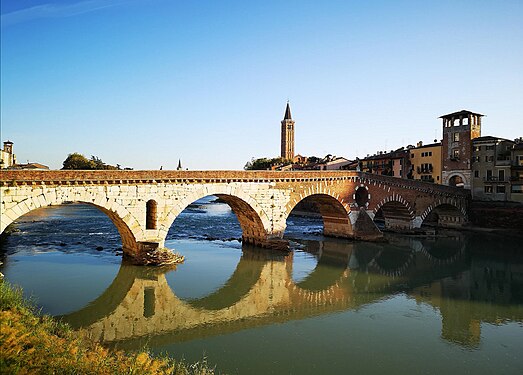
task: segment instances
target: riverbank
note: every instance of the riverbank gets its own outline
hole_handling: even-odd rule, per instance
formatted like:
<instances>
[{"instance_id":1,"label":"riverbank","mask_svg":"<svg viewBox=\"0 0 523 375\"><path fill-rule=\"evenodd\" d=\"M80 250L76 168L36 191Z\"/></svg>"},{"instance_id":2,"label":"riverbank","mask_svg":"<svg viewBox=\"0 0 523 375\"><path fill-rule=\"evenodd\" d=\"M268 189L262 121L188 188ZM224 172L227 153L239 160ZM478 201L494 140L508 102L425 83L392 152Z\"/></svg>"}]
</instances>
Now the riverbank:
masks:
<instances>
[{"instance_id":1,"label":"riverbank","mask_svg":"<svg viewBox=\"0 0 523 375\"><path fill-rule=\"evenodd\" d=\"M52 373L69 374L175 374L185 375L194 374L206 375L215 373L214 369L208 367L205 362L188 365L182 362L176 362L168 357L162 358L157 358L144 351L127 353L123 351L107 349L100 345L80 336L67 325L57 321L49 316L39 314L33 304L23 298L21 289L13 286L2 280L0 284L0 357L0 373L7 374Z\"/></svg>"}]
</instances>

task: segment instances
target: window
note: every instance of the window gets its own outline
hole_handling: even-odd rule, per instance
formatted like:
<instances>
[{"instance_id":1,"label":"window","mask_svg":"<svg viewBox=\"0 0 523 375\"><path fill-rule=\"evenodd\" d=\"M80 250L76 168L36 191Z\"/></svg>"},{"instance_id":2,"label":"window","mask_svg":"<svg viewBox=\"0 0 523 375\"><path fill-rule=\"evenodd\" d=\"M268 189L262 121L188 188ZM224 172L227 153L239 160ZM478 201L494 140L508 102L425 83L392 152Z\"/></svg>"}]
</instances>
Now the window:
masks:
<instances>
[{"instance_id":1,"label":"window","mask_svg":"<svg viewBox=\"0 0 523 375\"><path fill-rule=\"evenodd\" d=\"M523 195L523 185L512 185L512 189L511 192L514 193L522 193Z\"/></svg>"},{"instance_id":2,"label":"window","mask_svg":"<svg viewBox=\"0 0 523 375\"><path fill-rule=\"evenodd\" d=\"M503 170L499 170L498 173L498 180L500 181L504 181L505 179L505 171Z\"/></svg>"},{"instance_id":3,"label":"window","mask_svg":"<svg viewBox=\"0 0 523 375\"><path fill-rule=\"evenodd\" d=\"M474 172L474 176L475 178L479 178L480 176L480 172L479 170L475 170Z\"/></svg>"},{"instance_id":4,"label":"window","mask_svg":"<svg viewBox=\"0 0 523 375\"><path fill-rule=\"evenodd\" d=\"M505 193L505 186L503 185L498 185L496 188L496 193Z\"/></svg>"},{"instance_id":5,"label":"window","mask_svg":"<svg viewBox=\"0 0 523 375\"><path fill-rule=\"evenodd\" d=\"M481 150L481 146L474 146L473 149L474 152L479 152Z\"/></svg>"},{"instance_id":6,"label":"window","mask_svg":"<svg viewBox=\"0 0 523 375\"><path fill-rule=\"evenodd\" d=\"M485 157L485 162L493 162L494 160L494 156L492 155L488 155L486 156Z\"/></svg>"},{"instance_id":7,"label":"window","mask_svg":"<svg viewBox=\"0 0 523 375\"><path fill-rule=\"evenodd\" d=\"M492 170L487 170L486 172L486 176L487 180L491 180L492 178Z\"/></svg>"},{"instance_id":8,"label":"window","mask_svg":"<svg viewBox=\"0 0 523 375\"><path fill-rule=\"evenodd\" d=\"M492 193L493 191L492 186L490 185L485 185L484 188L484 192L487 193Z\"/></svg>"},{"instance_id":9,"label":"window","mask_svg":"<svg viewBox=\"0 0 523 375\"><path fill-rule=\"evenodd\" d=\"M459 158L459 149L453 149L452 152L452 158L457 159Z\"/></svg>"},{"instance_id":10,"label":"window","mask_svg":"<svg viewBox=\"0 0 523 375\"><path fill-rule=\"evenodd\" d=\"M459 142L459 134L460 133L456 132L454 133L453 134L453 141L455 142Z\"/></svg>"}]
</instances>

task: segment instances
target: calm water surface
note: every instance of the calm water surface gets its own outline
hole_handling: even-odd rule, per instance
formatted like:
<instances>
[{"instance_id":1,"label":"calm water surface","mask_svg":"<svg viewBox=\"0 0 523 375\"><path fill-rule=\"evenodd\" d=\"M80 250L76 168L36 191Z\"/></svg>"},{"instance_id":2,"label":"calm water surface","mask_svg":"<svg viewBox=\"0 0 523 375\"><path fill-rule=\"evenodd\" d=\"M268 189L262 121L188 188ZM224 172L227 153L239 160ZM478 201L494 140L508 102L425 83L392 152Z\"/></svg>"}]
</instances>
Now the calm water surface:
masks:
<instances>
[{"instance_id":1,"label":"calm water surface","mask_svg":"<svg viewBox=\"0 0 523 375\"><path fill-rule=\"evenodd\" d=\"M45 312L60 317L77 329L109 346L133 349L146 345L156 352L165 352L192 362L205 358L220 371L231 374L347 374L465 373L484 374L523 374L523 245L519 240L487 234L466 235L448 232L438 238L389 237L387 245L327 239L321 236L322 223L312 218L290 217L285 237L291 241L292 253L284 254L241 245L239 224L226 204L212 203L210 198L193 204L178 217L171 229L165 245L186 256L186 262L171 270L121 265L121 242L115 227L103 213L86 205L71 205L41 209L23 217L12 227L15 231L0 244L3 264L0 269L8 281L22 286Z\"/></svg>"}]
</instances>

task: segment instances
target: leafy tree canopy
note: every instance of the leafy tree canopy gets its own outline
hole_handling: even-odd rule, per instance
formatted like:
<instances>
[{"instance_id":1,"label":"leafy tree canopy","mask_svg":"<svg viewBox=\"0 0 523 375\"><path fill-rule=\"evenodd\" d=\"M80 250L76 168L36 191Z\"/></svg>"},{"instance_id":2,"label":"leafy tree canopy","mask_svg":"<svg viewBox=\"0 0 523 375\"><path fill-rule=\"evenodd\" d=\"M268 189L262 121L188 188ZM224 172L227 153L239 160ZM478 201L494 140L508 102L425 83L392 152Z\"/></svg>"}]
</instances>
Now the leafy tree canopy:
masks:
<instances>
[{"instance_id":1,"label":"leafy tree canopy","mask_svg":"<svg viewBox=\"0 0 523 375\"><path fill-rule=\"evenodd\" d=\"M271 169L271 167L279 165L282 166L291 164L291 160L285 160L280 157L275 158L263 158L253 159L245 164L244 169L247 170L266 170Z\"/></svg>"},{"instance_id":2,"label":"leafy tree canopy","mask_svg":"<svg viewBox=\"0 0 523 375\"><path fill-rule=\"evenodd\" d=\"M110 165L106 164L99 158L95 156L91 156L89 160L83 155L77 152L69 154L63 163L63 170L117 170L121 169L119 163L115 166Z\"/></svg>"}]
</instances>

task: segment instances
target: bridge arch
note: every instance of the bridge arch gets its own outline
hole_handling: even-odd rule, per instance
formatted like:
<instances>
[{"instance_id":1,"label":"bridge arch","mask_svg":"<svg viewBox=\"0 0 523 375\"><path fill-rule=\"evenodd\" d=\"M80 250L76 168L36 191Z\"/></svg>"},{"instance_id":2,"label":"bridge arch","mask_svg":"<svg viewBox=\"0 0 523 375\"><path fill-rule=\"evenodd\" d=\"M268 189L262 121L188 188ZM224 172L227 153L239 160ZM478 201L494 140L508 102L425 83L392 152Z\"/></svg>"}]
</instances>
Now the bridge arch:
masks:
<instances>
[{"instance_id":1,"label":"bridge arch","mask_svg":"<svg viewBox=\"0 0 523 375\"><path fill-rule=\"evenodd\" d=\"M40 194L24 200L9 208L2 212L1 223L1 232L3 233L6 228L20 217L30 212L43 207L52 206L57 206L69 203L79 203L91 205L97 208L108 216L117 229L121 237L123 252L127 255L133 256L139 251L137 243L137 239L142 237L142 232L141 227L135 217L123 206L119 204L116 200L108 198L105 194L98 194L86 191L68 190L61 189L58 193L54 188Z\"/></svg>"},{"instance_id":2,"label":"bridge arch","mask_svg":"<svg viewBox=\"0 0 523 375\"><path fill-rule=\"evenodd\" d=\"M433 225L447 227L458 227L465 223L467 219L467 215L466 208L461 206L459 203L451 199L441 199L434 203L434 204L427 207L421 216L422 221L422 225Z\"/></svg>"},{"instance_id":3,"label":"bridge arch","mask_svg":"<svg viewBox=\"0 0 523 375\"><path fill-rule=\"evenodd\" d=\"M177 202L170 210L167 215L165 220L158 226L160 234L164 238L166 237L170 227L181 212L194 202L204 197L212 195L216 196L228 204L237 217L242 231L242 239L243 243L261 244L267 241L267 234L271 232L271 222L267 214L259 204L249 194L238 188L232 190L222 185L211 185L204 186L188 195L182 200Z\"/></svg>"},{"instance_id":4,"label":"bridge arch","mask_svg":"<svg viewBox=\"0 0 523 375\"><path fill-rule=\"evenodd\" d=\"M326 236L349 238L353 237L353 228L349 216L350 209L348 204L344 200L337 197L326 192L316 192L312 191L306 195L302 194L299 199L290 200L285 210L285 220L287 220L293 209L301 202L308 203L316 206L323 220L324 234Z\"/></svg>"},{"instance_id":5,"label":"bridge arch","mask_svg":"<svg viewBox=\"0 0 523 375\"><path fill-rule=\"evenodd\" d=\"M412 222L414 218L414 211L408 201L399 195L392 195L381 200L376 206L373 211L374 213L374 221L383 220L386 229L410 229L412 226Z\"/></svg>"}]
</instances>

